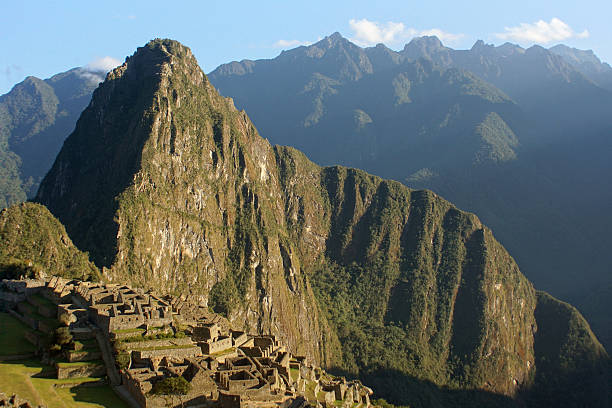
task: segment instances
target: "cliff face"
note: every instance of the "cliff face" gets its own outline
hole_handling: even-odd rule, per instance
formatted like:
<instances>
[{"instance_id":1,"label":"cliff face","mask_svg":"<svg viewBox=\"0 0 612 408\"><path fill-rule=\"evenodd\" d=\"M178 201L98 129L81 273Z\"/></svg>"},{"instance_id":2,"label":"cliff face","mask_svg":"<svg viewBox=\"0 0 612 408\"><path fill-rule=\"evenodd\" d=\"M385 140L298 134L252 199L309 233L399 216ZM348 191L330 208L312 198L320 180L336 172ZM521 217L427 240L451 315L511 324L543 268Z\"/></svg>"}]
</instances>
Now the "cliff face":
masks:
<instances>
[{"instance_id":1,"label":"cliff face","mask_svg":"<svg viewBox=\"0 0 612 408\"><path fill-rule=\"evenodd\" d=\"M154 40L136 52L99 87L41 186L37 198L63 222L78 247L89 251L108 279L167 292L196 294L213 309L228 316L234 326L281 336L295 354L305 354L323 365L365 377L378 370L396 370L401 378L416 378L456 388L476 388L511 395L530 383L534 371L535 291L508 254L476 216L462 212L432 192L412 190L361 171L340 167L320 168L295 149L272 146L260 137L245 113L235 110L232 101L220 96L202 73L189 49L171 40ZM382 388L382 392L403 403L411 398Z\"/></svg>"},{"instance_id":2,"label":"cliff face","mask_svg":"<svg viewBox=\"0 0 612 408\"><path fill-rule=\"evenodd\" d=\"M313 295L296 259L292 262L296 249L286 238L284 212L280 205L282 193L277 179L274 150L260 137L244 113L236 111L231 102L218 95L199 68L189 49L175 42L155 41L140 50L123 65L110 73L106 81L96 92L39 190L38 199L60 217L80 247L88 249L97 263L109 268L105 276L114 281L129 280L132 284L175 293L194 292L217 310L230 316L232 323L252 331L269 332L282 336L294 351L319 361L322 332Z\"/></svg>"},{"instance_id":3,"label":"cliff face","mask_svg":"<svg viewBox=\"0 0 612 408\"><path fill-rule=\"evenodd\" d=\"M533 347L535 291L508 254L474 215L459 211L451 204L429 191L412 191L398 183L384 180L353 169L316 167L300 153L292 149L276 147L285 194L285 205L292 238L305 252L300 254L303 269L307 272L324 315L331 321L343 349L332 363L354 374L366 375L375 370L392 369L439 384L486 389L512 396L520 385L529 383L534 363Z\"/></svg>"}]
</instances>

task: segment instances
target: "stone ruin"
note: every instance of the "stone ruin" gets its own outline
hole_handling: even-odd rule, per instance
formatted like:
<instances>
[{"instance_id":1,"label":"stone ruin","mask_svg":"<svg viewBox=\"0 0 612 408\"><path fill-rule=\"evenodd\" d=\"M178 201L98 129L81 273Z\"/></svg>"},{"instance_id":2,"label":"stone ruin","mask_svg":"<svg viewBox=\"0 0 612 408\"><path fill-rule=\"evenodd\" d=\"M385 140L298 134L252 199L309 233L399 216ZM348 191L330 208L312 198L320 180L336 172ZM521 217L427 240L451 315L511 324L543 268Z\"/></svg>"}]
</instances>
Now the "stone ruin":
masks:
<instances>
[{"instance_id":1,"label":"stone ruin","mask_svg":"<svg viewBox=\"0 0 612 408\"><path fill-rule=\"evenodd\" d=\"M372 391L359 382L331 376L321 369L310 364L305 357L292 355L276 336L253 334L230 329L226 320L185 297L161 296L124 285L87 282L54 277L43 283L19 283L4 281L0 289L11 287L3 297L19 296L27 299L29 292L41 294L56 305L51 313L67 325L75 339L97 339L100 347L95 350L70 350L69 356L79 361L103 357L109 381L128 395L131 402L143 407L192 406L217 406L225 408L234 408L254 406L281 407L369 407ZM163 379L182 377L191 387L185 395L162 395L154 393L155 384ZM72 375L58 368L58 375ZM96 375L105 368L98 365ZM77 375L91 375L80 371Z\"/></svg>"}]
</instances>

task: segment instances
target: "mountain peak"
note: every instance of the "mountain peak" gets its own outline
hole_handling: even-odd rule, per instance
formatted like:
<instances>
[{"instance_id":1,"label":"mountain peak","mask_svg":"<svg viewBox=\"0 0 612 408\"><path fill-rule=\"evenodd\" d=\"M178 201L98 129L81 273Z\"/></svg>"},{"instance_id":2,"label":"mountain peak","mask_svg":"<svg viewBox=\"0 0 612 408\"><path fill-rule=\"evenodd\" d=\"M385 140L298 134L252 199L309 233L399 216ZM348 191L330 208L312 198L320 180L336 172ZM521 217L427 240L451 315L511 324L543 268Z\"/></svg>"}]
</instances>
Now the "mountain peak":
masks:
<instances>
[{"instance_id":1,"label":"mountain peak","mask_svg":"<svg viewBox=\"0 0 612 408\"><path fill-rule=\"evenodd\" d=\"M339 45L350 43L347 39L342 36L339 32L334 32L334 33L324 38L311 46L315 46L326 49L330 49L335 47Z\"/></svg>"},{"instance_id":2,"label":"mountain peak","mask_svg":"<svg viewBox=\"0 0 612 408\"><path fill-rule=\"evenodd\" d=\"M156 39L150 41L143 47L139 47L136 54L144 48L154 51L158 50L178 57L186 55L191 55L190 49L179 42L175 40L169 39L156 38Z\"/></svg>"},{"instance_id":3,"label":"mountain peak","mask_svg":"<svg viewBox=\"0 0 612 408\"><path fill-rule=\"evenodd\" d=\"M425 46L429 47L430 48L443 48L444 46L438 37L434 35L435 36L426 36L416 37L411 40L410 43L405 46L405 48L410 46L410 44Z\"/></svg>"},{"instance_id":4,"label":"mountain peak","mask_svg":"<svg viewBox=\"0 0 612 408\"><path fill-rule=\"evenodd\" d=\"M493 48L493 45L491 44L487 44L482 40L478 39L474 44L471 49L471 51L476 51Z\"/></svg>"},{"instance_id":5,"label":"mountain peak","mask_svg":"<svg viewBox=\"0 0 612 408\"><path fill-rule=\"evenodd\" d=\"M401 53L406 57L410 59L427 58L432 58L434 55L444 51L450 50L442 44L438 37L434 36L414 37L409 43L405 45Z\"/></svg>"},{"instance_id":6,"label":"mountain peak","mask_svg":"<svg viewBox=\"0 0 612 408\"><path fill-rule=\"evenodd\" d=\"M136 52L130 57L126 59L127 65L139 65L143 63L150 65L151 68L158 69L164 62L168 62L173 59L182 60L189 66L198 64L189 47L185 46L176 40L158 38L148 42L145 46L137 48ZM115 69L123 72L125 64Z\"/></svg>"},{"instance_id":7,"label":"mountain peak","mask_svg":"<svg viewBox=\"0 0 612 408\"><path fill-rule=\"evenodd\" d=\"M337 31L331 34L331 35L326 38L329 38L331 40L337 41L345 38Z\"/></svg>"}]
</instances>

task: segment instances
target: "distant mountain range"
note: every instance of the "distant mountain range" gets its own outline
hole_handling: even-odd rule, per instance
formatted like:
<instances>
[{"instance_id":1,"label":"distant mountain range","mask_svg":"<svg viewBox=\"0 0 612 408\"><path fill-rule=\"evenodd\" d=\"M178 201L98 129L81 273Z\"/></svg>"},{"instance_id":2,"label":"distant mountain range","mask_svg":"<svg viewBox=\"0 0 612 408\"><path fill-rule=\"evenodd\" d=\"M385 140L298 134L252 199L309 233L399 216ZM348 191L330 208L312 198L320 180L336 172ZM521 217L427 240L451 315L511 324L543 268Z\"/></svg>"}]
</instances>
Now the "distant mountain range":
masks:
<instances>
[{"instance_id":1,"label":"distant mountain range","mask_svg":"<svg viewBox=\"0 0 612 408\"><path fill-rule=\"evenodd\" d=\"M39 183L51 166L64 140L73 129L80 114L91 98L91 93L104 78L105 72L93 72L84 68L76 68L44 80L30 76L16 86L7 94L0 96L0 209L35 195Z\"/></svg>"},{"instance_id":2,"label":"distant mountain range","mask_svg":"<svg viewBox=\"0 0 612 408\"><path fill-rule=\"evenodd\" d=\"M210 73L210 80L224 95L232 97L238 107L247 110L260 130L271 142L298 147L320 165L339 164L357 167L416 188L430 188L463 208L479 215L495 232L536 286L582 305L592 304L593 289L612 286L612 234L612 160L612 69L590 52L564 46L523 48L509 43L496 47L478 40L470 50L454 50L445 46L435 37L415 38L398 53L382 45L362 49L336 33L314 44L284 51L275 59L226 63ZM604 316L596 312L589 314L598 332L606 332ZM603 340L612 345L612 337Z\"/></svg>"}]
</instances>

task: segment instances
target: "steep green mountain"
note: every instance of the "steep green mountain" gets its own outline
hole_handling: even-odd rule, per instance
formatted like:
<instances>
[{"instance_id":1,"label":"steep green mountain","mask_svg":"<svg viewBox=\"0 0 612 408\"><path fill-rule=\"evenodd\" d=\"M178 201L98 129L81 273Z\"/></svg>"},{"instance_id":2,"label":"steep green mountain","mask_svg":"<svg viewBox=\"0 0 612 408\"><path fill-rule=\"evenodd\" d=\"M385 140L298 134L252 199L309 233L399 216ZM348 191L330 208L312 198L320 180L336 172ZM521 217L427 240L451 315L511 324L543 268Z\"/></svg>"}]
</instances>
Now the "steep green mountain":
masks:
<instances>
[{"instance_id":1,"label":"steep green mountain","mask_svg":"<svg viewBox=\"0 0 612 408\"><path fill-rule=\"evenodd\" d=\"M556 299L544 292L538 292L535 316L538 322L538 331L535 337L536 374L532 404L538 406L572 407L581 406L609 406L612 389L609 377L610 369L610 359L602 358L606 353L579 312L572 306ZM566 394L558 393L560 389L572 390Z\"/></svg>"},{"instance_id":2,"label":"steep green mountain","mask_svg":"<svg viewBox=\"0 0 612 408\"><path fill-rule=\"evenodd\" d=\"M44 80L29 76L16 86L7 94L0 96L0 209L34 196L43 177L49 169L64 140L73 129L78 117L91 98L91 92L103 78L102 72L90 72L83 68L76 68Z\"/></svg>"},{"instance_id":3,"label":"steep green mountain","mask_svg":"<svg viewBox=\"0 0 612 408\"><path fill-rule=\"evenodd\" d=\"M548 323L538 321L536 292L506 251L474 214L464 213L431 191L412 191L402 184L343 167L319 167L294 148L273 146L260 136L246 114L216 92L187 47L170 40L155 40L142 47L121 66L112 71L94 95L42 183L36 199L61 220L77 246L89 251L108 279L168 292L200 294L202 303L227 316L233 325L252 331L269 331L282 337L294 353L303 354L329 368L373 383L377 393L395 403L417 406L454 406L480 401L482 406L516 406L534 396L529 390L537 377L537 332ZM608 379L597 369L608 360L603 349L598 360L586 363L585 379ZM585 402L599 403L609 397L605 389ZM596 345L581 341L576 347L588 355ZM589 331L587 322L577 319L578 328ZM558 389L560 395L573 389Z\"/></svg>"},{"instance_id":4,"label":"steep green mountain","mask_svg":"<svg viewBox=\"0 0 612 408\"><path fill-rule=\"evenodd\" d=\"M0 211L0 278L7 278L16 279L22 276L28 277L57 275L70 278L89 279L96 280L100 278L98 269L89 261L87 254L80 251L74 246L63 225L42 205L31 203L21 203Z\"/></svg>"},{"instance_id":5,"label":"steep green mountain","mask_svg":"<svg viewBox=\"0 0 612 408\"><path fill-rule=\"evenodd\" d=\"M270 142L298 147L320 165L339 164L357 167L383 177L398 180L413 188L429 188L461 207L476 213L496 234L535 285L564 299L582 303L594 289L612 284L609 272L612 267L609 208L612 201L612 143L609 136L612 131L612 93L596 84L583 64L567 62L558 47L551 51L538 46L526 49L509 43L496 47L477 42L471 50L452 50L433 37L415 38L398 53L381 45L364 49L335 34L313 45L282 52L276 59L235 62L218 67L209 77L222 94L233 98L238 107L246 109ZM579 61L590 61L584 53L571 51Z\"/></svg>"}]
</instances>

